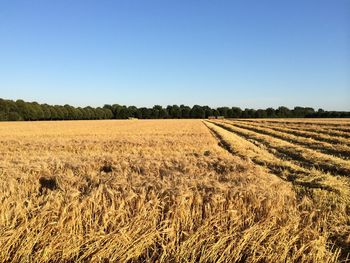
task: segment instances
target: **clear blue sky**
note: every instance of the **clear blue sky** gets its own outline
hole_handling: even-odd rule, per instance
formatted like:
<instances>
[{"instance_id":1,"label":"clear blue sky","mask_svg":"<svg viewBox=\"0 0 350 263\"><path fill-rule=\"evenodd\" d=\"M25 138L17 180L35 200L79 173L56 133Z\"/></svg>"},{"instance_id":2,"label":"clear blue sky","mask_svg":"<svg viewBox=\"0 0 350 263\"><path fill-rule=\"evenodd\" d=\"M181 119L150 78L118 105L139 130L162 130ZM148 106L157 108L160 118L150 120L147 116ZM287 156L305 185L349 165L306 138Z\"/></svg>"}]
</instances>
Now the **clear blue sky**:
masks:
<instances>
[{"instance_id":1,"label":"clear blue sky","mask_svg":"<svg viewBox=\"0 0 350 263\"><path fill-rule=\"evenodd\" d=\"M54 104L71 104L75 106L101 106L106 103L114 103L141 106L176 104L220 106L234 106L260 108L286 106L309 106L331 110L350 110L350 0L238 0L210 0L112 0L108 1L88 0L29 1L0 0L0 97Z\"/></svg>"}]
</instances>

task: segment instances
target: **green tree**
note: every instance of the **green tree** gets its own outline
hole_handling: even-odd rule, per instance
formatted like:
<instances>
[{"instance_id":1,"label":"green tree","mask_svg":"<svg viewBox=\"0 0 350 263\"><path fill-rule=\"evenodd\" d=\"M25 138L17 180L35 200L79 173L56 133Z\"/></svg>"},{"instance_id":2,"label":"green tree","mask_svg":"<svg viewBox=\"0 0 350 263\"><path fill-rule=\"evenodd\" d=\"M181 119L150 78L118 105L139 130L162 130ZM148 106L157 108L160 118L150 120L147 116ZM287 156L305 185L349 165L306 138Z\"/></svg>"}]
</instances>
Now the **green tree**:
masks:
<instances>
[{"instance_id":1,"label":"green tree","mask_svg":"<svg viewBox=\"0 0 350 263\"><path fill-rule=\"evenodd\" d=\"M226 118L228 117L228 113L229 109L228 107L220 107L216 109L219 111L219 115L222 116L224 116Z\"/></svg>"},{"instance_id":2,"label":"green tree","mask_svg":"<svg viewBox=\"0 0 350 263\"><path fill-rule=\"evenodd\" d=\"M287 118L292 116L290 115L292 115L290 110L286 107L284 106L280 106L276 111L276 115L281 118Z\"/></svg>"},{"instance_id":3,"label":"green tree","mask_svg":"<svg viewBox=\"0 0 350 263\"><path fill-rule=\"evenodd\" d=\"M241 108L237 107L233 107L231 108L232 112L232 118L238 118L242 117L242 112Z\"/></svg>"},{"instance_id":4,"label":"green tree","mask_svg":"<svg viewBox=\"0 0 350 263\"><path fill-rule=\"evenodd\" d=\"M55 106L55 110L57 114L57 118L55 119L59 120L63 120L65 117L64 113L59 105L55 105L54 108Z\"/></svg>"},{"instance_id":5,"label":"green tree","mask_svg":"<svg viewBox=\"0 0 350 263\"><path fill-rule=\"evenodd\" d=\"M205 118L205 111L202 107L198 105L194 105L191 110L191 118Z\"/></svg>"},{"instance_id":6,"label":"green tree","mask_svg":"<svg viewBox=\"0 0 350 263\"><path fill-rule=\"evenodd\" d=\"M275 109L274 109L270 107L271 108L267 108L266 110L266 113L268 118L275 118L276 116Z\"/></svg>"},{"instance_id":7,"label":"green tree","mask_svg":"<svg viewBox=\"0 0 350 263\"><path fill-rule=\"evenodd\" d=\"M142 118L145 119L150 119L151 117L151 109L150 109L143 107L144 108L140 108L140 109L142 113Z\"/></svg>"},{"instance_id":8,"label":"green tree","mask_svg":"<svg viewBox=\"0 0 350 263\"><path fill-rule=\"evenodd\" d=\"M27 103L26 103L22 100L17 100L16 103L18 111L18 113L22 116L23 120L27 120L26 121L31 119L31 116L30 111L27 105Z\"/></svg>"},{"instance_id":9,"label":"green tree","mask_svg":"<svg viewBox=\"0 0 350 263\"><path fill-rule=\"evenodd\" d=\"M32 120L43 120L44 118L44 113L41 107L41 105L36 102L32 102L31 105L32 110L33 112L33 116Z\"/></svg>"},{"instance_id":10,"label":"green tree","mask_svg":"<svg viewBox=\"0 0 350 263\"><path fill-rule=\"evenodd\" d=\"M129 106L128 108L129 114L130 117L134 117L137 118L137 111L138 111L137 107L133 106Z\"/></svg>"},{"instance_id":11,"label":"green tree","mask_svg":"<svg viewBox=\"0 0 350 263\"><path fill-rule=\"evenodd\" d=\"M105 119L113 119L114 117L112 110L107 108L105 108L103 109L104 113Z\"/></svg>"},{"instance_id":12,"label":"green tree","mask_svg":"<svg viewBox=\"0 0 350 263\"><path fill-rule=\"evenodd\" d=\"M51 120L51 115L50 106L46 104L42 104L41 106L43 113L43 119L46 120Z\"/></svg>"},{"instance_id":13,"label":"green tree","mask_svg":"<svg viewBox=\"0 0 350 263\"><path fill-rule=\"evenodd\" d=\"M266 118L267 116L267 115L266 111L262 109L258 109L255 113L255 118Z\"/></svg>"},{"instance_id":14,"label":"green tree","mask_svg":"<svg viewBox=\"0 0 350 263\"><path fill-rule=\"evenodd\" d=\"M180 105L181 114L181 118L190 118L191 110L192 109L188 106L186 106L182 104L183 105Z\"/></svg>"},{"instance_id":15,"label":"green tree","mask_svg":"<svg viewBox=\"0 0 350 263\"><path fill-rule=\"evenodd\" d=\"M22 120L21 116L16 112L9 112L8 115L7 120L10 121L18 121Z\"/></svg>"},{"instance_id":16,"label":"green tree","mask_svg":"<svg viewBox=\"0 0 350 263\"><path fill-rule=\"evenodd\" d=\"M158 105L156 105L152 108L151 113L151 118L154 119L159 119L160 111L162 110L162 106Z\"/></svg>"},{"instance_id":17,"label":"green tree","mask_svg":"<svg viewBox=\"0 0 350 263\"><path fill-rule=\"evenodd\" d=\"M56 107L52 106L49 106L51 118L51 120L57 120L59 117L57 112Z\"/></svg>"}]
</instances>

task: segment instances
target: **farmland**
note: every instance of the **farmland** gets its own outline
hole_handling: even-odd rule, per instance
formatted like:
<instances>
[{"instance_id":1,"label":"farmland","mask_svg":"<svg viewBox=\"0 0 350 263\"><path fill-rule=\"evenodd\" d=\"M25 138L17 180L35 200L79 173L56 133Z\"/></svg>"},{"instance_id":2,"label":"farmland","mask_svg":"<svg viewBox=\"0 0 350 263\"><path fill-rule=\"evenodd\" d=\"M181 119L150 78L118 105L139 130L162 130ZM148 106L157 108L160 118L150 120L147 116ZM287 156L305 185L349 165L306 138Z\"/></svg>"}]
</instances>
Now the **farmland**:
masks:
<instances>
[{"instance_id":1,"label":"farmland","mask_svg":"<svg viewBox=\"0 0 350 263\"><path fill-rule=\"evenodd\" d=\"M350 121L338 119L264 119L198 120L117 120L44 122L0 122L0 262L55 262L59 261L126 262L257 262L334 262L350 260Z\"/></svg>"}]
</instances>

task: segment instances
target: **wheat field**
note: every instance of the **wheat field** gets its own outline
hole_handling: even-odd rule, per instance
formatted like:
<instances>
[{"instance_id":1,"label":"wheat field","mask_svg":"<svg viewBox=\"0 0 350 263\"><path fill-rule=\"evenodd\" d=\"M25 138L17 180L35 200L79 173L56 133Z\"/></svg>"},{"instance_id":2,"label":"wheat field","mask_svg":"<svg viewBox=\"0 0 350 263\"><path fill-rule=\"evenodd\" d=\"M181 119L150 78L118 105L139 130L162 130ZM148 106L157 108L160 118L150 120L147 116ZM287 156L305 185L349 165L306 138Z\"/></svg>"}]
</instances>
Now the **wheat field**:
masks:
<instances>
[{"instance_id":1,"label":"wheat field","mask_svg":"<svg viewBox=\"0 0 350 263\"><path fill-rule=\"evenodd\" d=\"M134 120L35 122L0 122L0 262L350 262L350 120L307 120L303 119L257 120Z\"/></svg>"}]
</instances>

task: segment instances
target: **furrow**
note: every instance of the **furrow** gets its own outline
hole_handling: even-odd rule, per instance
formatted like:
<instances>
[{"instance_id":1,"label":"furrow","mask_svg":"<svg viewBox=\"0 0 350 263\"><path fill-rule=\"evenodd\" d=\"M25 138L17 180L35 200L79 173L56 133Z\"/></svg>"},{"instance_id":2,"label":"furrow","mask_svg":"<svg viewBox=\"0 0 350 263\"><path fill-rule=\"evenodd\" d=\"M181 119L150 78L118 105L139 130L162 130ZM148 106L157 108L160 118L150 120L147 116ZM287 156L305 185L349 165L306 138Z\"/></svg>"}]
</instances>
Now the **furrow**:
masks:
<instances>
[{"instance_id":1,"label":"furrow","mask_svg":"<svg viewBox=\"0 0 350 263\"><path fill-rule=\"evenodd\" d=\"M267 135L259 134L255 132L244 129L228 124L215 122L215 124L221 127L237 134L245 138L245 139L252 140L265 146L270 152L275 151L276 156L280 157L299 164L305 167L309 168L313 168L321 170L332 173L334 175L339 175L350 176L350 162L336 157L334 157L321 153L299 146L293 144Z\"/></svg>"},{"instance_id":2,"label":"furrow","mask_svg":"<svg viewBox=\"0 0 350 263\"><path fill-rule=\"evenodd\" d=\"M265 127L269 127L271 129L278 131L283 132L297 136L308 138L311 138L317 141L330 143L333 144L338 144L350 146L350 140L340 137L330 136L322 134L316 132L304 131L302 129L298 128L289 128L289 126L285 126L277 125L272 126L268 124L261 124L261 122L257 122L259 123L255 123L255 125L265 125ZM242 122L242 120L235 120L231 122L237 123L235 122Z\"/></svg>"},{"instance_id":3,"label":"furrow","mask_svg":"<svg viewBox=\"0 0 350 263\"><path fill-rule=\"evenodd\" d=\"M236 134L222 127L216 123L209 122L205 122L206 126L210 129L219 142L221 146L227 150L232 154L236 155L244 159L249 159L257 165L268 169L273 174L284 180L292 183L295 185L310 188L316 188L336 192L344 192L344 184L341 180L330 175L314 169L307 169L289 161L278 158L273 154Z\"/></svg>"},{"instance_id":4,"label":"furrow","mask_svg":"<svg viewBox=\"0 0 350 263\"><path fill-rule=\"evenodd\" d=\"M247 119L242 119L242 120L254 122L265 122L283 124L292 125L290 124L309 125L315 125L315 124L323 127L334 128L341 128L350 129L350 123L348 120L344 119L342 121L332 122L327 121L323 119L318 119L312 120L310 119L306 121L302 120L300 121L296 121L292 119L288 120L289 119L261 119L257 120Z\"/></svg>"},{"instance_id":5,"label":"furrow","mask_svg":"<svg viewBox=\"0 0 350 263\"><path fill-rule=\"evenodd\" d=\"M264 125L270 127L279 127L295 129L302 131L313 132L321 134L328 136L338 137L342 137L348 139L350 139L350 134L347 128L343 128L344 130L345 131L339 130L334 129L336 128L323 127L323 128L318 125L318 123L306 124L287 124L278 122L264 121L266 120L259 121L241 120L235 119L234 122L240 122L253 124L258 125ZM340 126L339 128L343 129Z\"/></svg>"},{"instance_id":6,"label":"furrow","mask_svg":"<svg viewBox=\"0 0 350 263\"><path fill-rule=\"evenodd\" d=\"M284 132L273 129L265 125L263 125L240 123L229 121L222 121L225 123L236 126L241 128L248 129L255 132L260 133L274 137L282 140L300 145L326 154L333 155L346 160L350 158L350 147L346 145L338 145L336 146L332 144L326 142L322 142L309 138L298 136Z\"/></svg>"}]
</instances>

